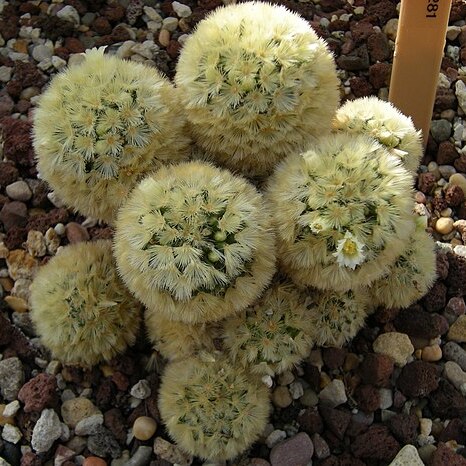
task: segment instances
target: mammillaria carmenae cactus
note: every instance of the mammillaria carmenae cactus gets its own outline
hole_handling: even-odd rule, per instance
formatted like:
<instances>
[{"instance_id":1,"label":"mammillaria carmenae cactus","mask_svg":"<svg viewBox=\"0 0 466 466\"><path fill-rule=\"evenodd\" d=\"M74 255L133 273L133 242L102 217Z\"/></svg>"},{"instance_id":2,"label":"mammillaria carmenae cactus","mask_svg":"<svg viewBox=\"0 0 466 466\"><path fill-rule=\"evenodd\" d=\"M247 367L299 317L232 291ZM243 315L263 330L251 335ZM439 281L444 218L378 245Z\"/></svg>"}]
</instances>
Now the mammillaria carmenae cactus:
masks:
<instances>
[{"instance_id":1,"label":"mammillaria carmenae cactus","mask_svg":"<svg viewBox=\"0 0 466 466\"><path fill-rule=\"evenodd\" d=\"M56 76L42 96L34 116L34 144L40 174L52 187L60 199L83 214L108 222L114 219L116 209L141 177L149 171L156 169L161 163L186 159L188 155L189 141L185 134L185 122L174 87L153 68L104 54L102 50L93 49L85 54L84 62L70 68Z\"/></svg>"},{"instance_id":2,"label":"mammillaria carmenae cactus","mask_svg":"<svg viewBox=\"0 0 466 466\"><path fill-rule=\"evenodd\" d=\"M134 342L140 319L141 306L126 289L118 276L116 266L113 261L111 240L100 240L93 242L76 244L67 246L39 270L31 286L31 310L30 315L43 344L51 351L54 357L65 363L92 366L103 360L109 360Z\"/></svg>"},{"instance_id":3,"label":"mammillaria carmenae cactus","mask_svg":"<svg viewBox=\"0 0 466 466\"><path fill-rule=\"evenodd\" d=\"M390 103L381 100L373 96L347 101L336 113L333 123L334 129L355 134L365 134L373 137L388 149L394 155L401 159L404 167L414 175L416 174L423 152L421 132L416 130L411 119L403 114Z\"/></svg>"},{"instance_id":4,"label":"mammillaria carmenae cactus","mask_svg":"<svg viewBox=\"0 0 466 466\"><path fill-rule=\"evenodd\" d=\"M414 228L415 223L411 212L414 204L411 175L401 166L401 162L376 141L366 136L341 133L322 138L313 149L299 155L292 155L279 166L269 181L268 197L276 227L279 255L283 268L297 284L339 291L344 291L363 285L367 285L385 273L402 251Z\"/></svg>"},{"instance_id":5,"label":"mammillaria carmenae cactus","mask_svg":"<svg viewBox=\"0 0 466 466\"><path fill-rule=\"evenodd\" d=\"M167 428L169 434L181 448L192 454L203 458L217 461L231 459L249 447L262 433L266 425L270 410L268 390L259 377L249 373L239 366L235 366L227 359L215 356L209 359L205 357L201 360L192 358L177 362L170 363L165 370L159 392L159 408L161 417Z\"/></svg>"},{"instance_id":6,"label":"mammillaria carmenae cactus","mask_svg":"<svg viewBox=\"0 0 466 466\"><path fill-rule=\"evenodd\" d=\"M312 336L314 332L308 311L304 304L305 296L301 293L291 284L278 284L268 290L255 304L239 315L226 319L224 323L224 346L229 355L244 367L250 367L253 372L271 375L278 374L292 368L310 353L313 343Z\"/></svg>"},{"instance_id":7,"label":"mammillaria carmenae cactus","mask_svg":"<svg viewBox=\"0 0 466 466\"><path fill-rule=\"evenodd\" d=\"M430 287L434 283L436 276L436 262L435 243L431 236L420 226L415 231L410 239L406 248L389 268L388 274L382 277L371 284L369 288L369 292L372 300L375 305L382 305L388 307L407 307L426 294Z\"/></svg>"},{"instance_id":8,"label":"mammillaria carmenae cactus","mask_svg":"<svg viewBox=\"0 0 466 466\"><path fill-rule=\"evenodd\" d=\"M309 310L309 319L313 329L312 339L317 346L329 346L340 347L352 339L364 325L365 319L373 309L366 296L365 290L361 290L355 291L351 290L341 293L330 290L324 290L310 289L308 291L307 306Z\"/></svg>"},{"instance_id":9,"label":"mammillaria carmenae cactus","mask_svg":"<svg viewBox=\"0 0 466 466\"><path fill-rule=\"evenodd\" d=\"M120 210L116 224L115 250L118 267L124 280L129 288L148 308L150 312L158 312L166 318L191 323L198 323L217 320L247 307L259 296L270 281L275 270L275 257L274 236L270 226L271 218L265 208L261 194L247 181L228 172L206 163L193 162L163 167L136 187Z\"/></svg>"},{"instance_id":10,"label":"mammillaria carmenae cactus","mask_svg":"<svg viewBox=\"0 0 466 466\"><path fill-rule=\"evenodd\" d=\"M162 354L166 359L171 361L178 360L193 356L203 351L211 352L216 350L215 339L220 337L220 331L219 322L208 323L188 324L184 322L171 320L155 312L147 312L145 315L145 322L149 339L154 344L154 348Z\"/></svg>"},{"instance_id":11,"label":"mammillaria carmenae cactus","mask_svg":"<svg viewBox=\"0 0 466 466\"><path fill-rule=\"evenodd\" d=\"M266 175L288 153L302 150L317 136L329 131L339 100L338 83L334 61L324 41L318 38L307 21L281 6L258 2L249 2L218 9L198 24L197 29L186 41L180 55L175 78L196 142L220 163L248 175Z\"/></svg>"}]
</instances>

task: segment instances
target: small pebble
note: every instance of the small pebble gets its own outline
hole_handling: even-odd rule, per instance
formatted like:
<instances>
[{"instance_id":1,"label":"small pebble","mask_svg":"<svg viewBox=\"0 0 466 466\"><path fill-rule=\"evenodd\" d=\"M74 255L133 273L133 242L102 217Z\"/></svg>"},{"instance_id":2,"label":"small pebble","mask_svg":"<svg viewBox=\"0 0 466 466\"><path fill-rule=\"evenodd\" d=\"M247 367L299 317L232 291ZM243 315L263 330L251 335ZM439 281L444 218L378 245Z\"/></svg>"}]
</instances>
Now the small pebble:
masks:
<instances>
[{"instance_id":1,"label":"small pebble","mask_svg":"<svg viewBox=\"0 0 466 466\"><path fill-rule=\"evenodd\" d=\"M274 405L281 408L285 408L289 406L292 402L293 401L290 393L287 387L285 386L277 386L273 392L272 395L272 401Z\"/></svg>"},{"instance_id":2,"label":"small pebble","mask_svg":"<svg viewBox=\"0 0 466 466\"><path fill-rule=\"evenodd\" d=\"M390 464L389 466L425 466L419 455L417 450L415 446L407 444L398 453L395 458Z\"/></svg>"},{"instance_id":3,"label":"small pebble","mask_svg":"<svg viewBox=\"0 0 466 466\"><path fill-rule=\"evenodd\" d=\"M143 379L142 379L131 388L130 393L132 396L138 399L143 400L147 398L151 395L151 389L147 380Z\"/></svg>"},{"instance_id":4,"label":"small pebble","mask_svg":"<svg viewBox=\"0 0 466 466\"><path fill-rule=\"evenodd\" d=\"M454 174L449 177L449 183L452 185L456 185L460 187L463 191L465 194L466 192L466 178L463 174L457 173Z\"/></svg>"},{"instance_id":5,"label":"small pebble","mask_svg":"<svg viewBox=\"0 0 466 466\"><path fill-rule=\"evenodd\" d=\"M388 332L378 336L373 343L373 348L376 353L388 355L394 360L396 365L402 367L407 364L408 360L414 352L414 348L407 334L395 332Z\"/></svg>"},{"instance_id":6,"label":"small pebble","mask_svg":"<svg viewBox=\"0 0 466 466\"><path fill-rule=\"evenodd\" d=\"M282 430L276 429L268 435L265 441L267 447L271 449L274 446L286 438L286 432Z\"/></svg>"},{"instance_id":7,"label":"small pebble","mask_svg":"<svg viewBox=\"0 0 466 466\"><path fill-rule=\"evenodd\" d=\"M18 201L22 201L24 202L29 200L32 196L32 192L28 185L25 181L20 180L12 183L8 185L5 189L6 193L10 199Z\"/></svg>"},{"instance_id":8,"label":"small pebble","mask_svg":"<svg viewBox=\"0 0 466 466\"><path fill-rule=\"evenodd\" d=\"M176 1L172 1L172 7L178 17L182 18L186 18L190 16L191 16L192 12L191 8L189 6Z\"/></svg>"},{"instance_id":9,"label":"small pebble","mask_svg":"<svg viewBox=\"0 0 466 466\"><path fill-rule=\"evenodd\" d=\"M134 421L133 428L133 433L135 438L139 440L145 441L150 439L156 431L157 427L157 423L153 418L146 416L140 416Z\"/></svg>"},{"instance_id":10,"label":"small pebble","mask_svg":"<svg viewBox=\"0 0 466 466\"><path fill-rule=\"evenodd\" d=\"M441 348L438 344L430 346L427 346L422 349L422 354L421 356L422 360L429 362L434 362L439 361L442 357L442 350Z\"/></svg>"},{"instance_id":11,"label":"small pebble","mask_svg":"<svg viewBox=\"0 0 466 466\"><path fill-rule=\"evenodd\" d=\"M101 458L93 456L89 456L91 457L87 457L82 464L82 466L105 466L107 465L106 461Z\"/></svg>"},{"instance_id":12,"label":"small pebble","mask_svg":"<svg viewBox=\"0 0 466 466\"><path fill-rule=\"evenodd\" d=\"M74 222L69 222L66 226L65 230L68 241L72 244L80 242L89 240L90 238L89 234L86 228L85 228L78 223Z\"/></svg>"},{"instance_id":13,"label":"small pebble","mask_svg":"<svg viewBox=\"0 0 466 466\"><path fill-rule=\"evenodd\" d=\"M319 394L319 398L322 404L334 408L340 405L346 403L347 399L345 388L343 381L338 379L334 379L327 385L323 388Z\"/></svg>"},{"instance_id":14,"label":"small pebble","mask_svg":"<svg viewBox=\"0 0 466 466\"><path fill-rule=\"evenodd\" d=\"M446 217L440 217L435 224L435 230L439 233L443 235L446 235L453 231L454 225L453 227L454 221L452 218Z\"/></svg>"}]
</instances>

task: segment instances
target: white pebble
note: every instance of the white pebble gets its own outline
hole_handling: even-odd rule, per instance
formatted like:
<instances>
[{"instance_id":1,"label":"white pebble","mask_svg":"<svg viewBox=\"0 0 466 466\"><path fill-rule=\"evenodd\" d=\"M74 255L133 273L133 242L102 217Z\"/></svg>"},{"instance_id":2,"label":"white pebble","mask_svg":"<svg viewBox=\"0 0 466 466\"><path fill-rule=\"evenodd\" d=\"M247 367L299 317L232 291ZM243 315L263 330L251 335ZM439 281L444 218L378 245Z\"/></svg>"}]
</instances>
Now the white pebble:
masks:
<instances>
[{"instance_id":1,"label":"white pebble","mask_svg":"<svg viewBox=\"0 0 466 466\"><path fill-rule=\"evenodd\" d=\"M151 395L151 389L147 380L143 379L141 380L140 380L131 388L130 393L132 396L138 399L143 400L147 398Z\"/></svg>"},{"instance_id":2,"label":"white pebble","mask_svg":"<svg viewBox=\"0 0 466 466\"><path fill-rule=\"evenodd\" d=\"M75 24L75 25L79 25L80 23L80 18L79 14L76 9L72 6L70 5L66 5L65 7L58 11L56 16L64 20L69 21Z\"/></svg>"},{"instance_id":3,"label":"white pebble","mask_svg":"<svg viewBox=\"0 0 466 466\"><path fill-rule=\"evenodd\" d=\"M282 430L276 429L278 430L275 430L267 436L265 442L268 448L270 449L275 445L286 438L286 432Z\"/></svg>"},{"instance_id":4,"label":"white pebble","mask_svg":"<svg viewBox=\"0 0 466 466\"><path fill-rule=\"evenodd\" d=\"M163 18L162 28L167 30L170 32L175 32L178 26L178 19L173 17L168 17L164 19Z\"/></svg>"},{"instance_id":5,"label":"white pebble","mask_svg":"<svg viewBox=\"0 0 466 466\"><path fill-rule=\"evenodd\" d=\"M6 424L3 428L2 435L3 440L14 444L18 443L22 436L21 432L17 427L10 424Z\"/></svg>"},{"instance_id":6,"label":"white pebble","mask_svg":"<svg viewBox=\"0 0 466 466\"><path fill-rule=\"evenodd\" d=\"M65 228L64 224L60 223L59 223L55 225L54 229L57 234L57 235L61 236L65 234Z\"/></svg>"},{"instance_id":7,"label":"white pebble","mask_svg":"<svg viewBox=\"0 0 466 466\"><path fill-rule=\"evenodd\" d=\"M6 405L3 411L3 416L6 417L13 417L18 411L20 407L20 404L18 400L14 400Z\"/></svg>"},{"instance_id":8,"label":"white pebble","mask_svg":"<svg viewBox=\"0 0 466 466\"><path fill-rule=\"evenodd\" d=\"M35 425L32 433L31 446L36 452L40 453L48 451L56 440L62 436L62 428L60 420L58 416L53 409L44 409L39 419Z\"/></svg>"},{"instance_id":9,"label":"white pebble","mask_svg":"<svg viewBox=\"0 0 466 466\"><path fill-rule=\"evenodd\" d=\"M345 403L347 400L344 383L338 379L334 379L327 385L323 388L319 394L319 398L323 405L329 406L333 408L340 405Z\"/></svg>"},{"instance_id":10,"label":"white pebble","mask_svg":"<svg viewBox=\"0 0 466 466\"><path fill-rule=\"evenodd\" d=\"M53 43L51 47L46 44L38 44L33 48L32 53L32 57L38 62L42 62L42 61L47 59L51 59L53 55Z\"/></svg>"},{"instance_id":11,"label":"white pebble","mask_svg":"<svg viewBox=\"0 0 466 466\"><path fill-rule=\"evenodd\" d=\"M185 18L191 16L192 12L191 8L189 6L176 1L172 1L172 7L176 14L181 18Z\"/></svg>"},{"instance_id":12,"label":"white pebble","mask_svg":"<svg viewBox=\"0 0 466 466\"><path fill-rule=\"evenodd\" d=\"M296 381L292 383L291 383L289 387L289 390L291 395L294 400L296 400L302 397L304 393L304 390L302 385L300 381Z\"/></svg>"}]
</instances>

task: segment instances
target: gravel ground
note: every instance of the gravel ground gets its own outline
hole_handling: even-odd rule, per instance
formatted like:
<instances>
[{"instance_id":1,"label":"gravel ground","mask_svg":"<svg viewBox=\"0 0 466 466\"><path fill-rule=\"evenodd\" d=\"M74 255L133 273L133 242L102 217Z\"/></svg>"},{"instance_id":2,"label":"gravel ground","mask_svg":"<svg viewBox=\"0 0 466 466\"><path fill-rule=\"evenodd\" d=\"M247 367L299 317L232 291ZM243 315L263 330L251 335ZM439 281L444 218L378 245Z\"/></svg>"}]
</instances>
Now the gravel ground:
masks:
<instances>
[{"instance_id":1,"label":"gravel ground","mask_svg":"<svg viewBox=\"0 0 466 466\"><path fill-rule=\"evenodd\" d=\"M28 315L29 286L35 271L64 245L90 239L112 237L111 229L91 222L66 210L37 176L30 136L32 111L47 81L69 63L77 63L84 49L108 44L108 52L156 67L172 78L179 50L194 25L222 1L206 0L177 2L92 0L0 1L0 125L3 138L0 170L0 334L0 465L136 465L166 466L173 464L215 465L187 457L170 442L160 421L157 404L158 370L147 371L151 349L141 333L137 346L112 361L87 371L62 365L49 357L35 337ZM349 346L342 348L316 348L301 366L274 379L272 389L273 413L265 434L246 454L227 464L240 466L375 465L466 465L466 277L466 154L466 2L454 0L434 110L431 135L417 181L416 209L429 218L429 229L438 243L438 280L426 297L406 310L379 308ZM399 6L396 0L322 0L295 2L279 1L304 16L331 47L338 63L342 100L371 95L387 98Z\"/></svg>"}]
</instances>

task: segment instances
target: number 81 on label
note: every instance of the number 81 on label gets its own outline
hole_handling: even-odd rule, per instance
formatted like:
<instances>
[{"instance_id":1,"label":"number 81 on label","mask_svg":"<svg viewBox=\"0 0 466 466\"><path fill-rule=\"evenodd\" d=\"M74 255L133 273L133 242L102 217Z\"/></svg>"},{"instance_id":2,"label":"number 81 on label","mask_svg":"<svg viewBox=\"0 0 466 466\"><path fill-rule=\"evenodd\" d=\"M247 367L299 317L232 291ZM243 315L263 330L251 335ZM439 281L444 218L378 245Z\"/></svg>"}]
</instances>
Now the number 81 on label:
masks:
<instances>
[{"instance_id":1,"label":"number 81 on label","mask_svg":"<svg viewBox=\"0 0 466 466\"><path fill-rule=\"evenodd\" d=\"M428 0L426 7L426 13L425 17L428 18L436 18L436 13L438 9L439 5L438 6L439 0Z\"/></svg>"}]
</instances>

